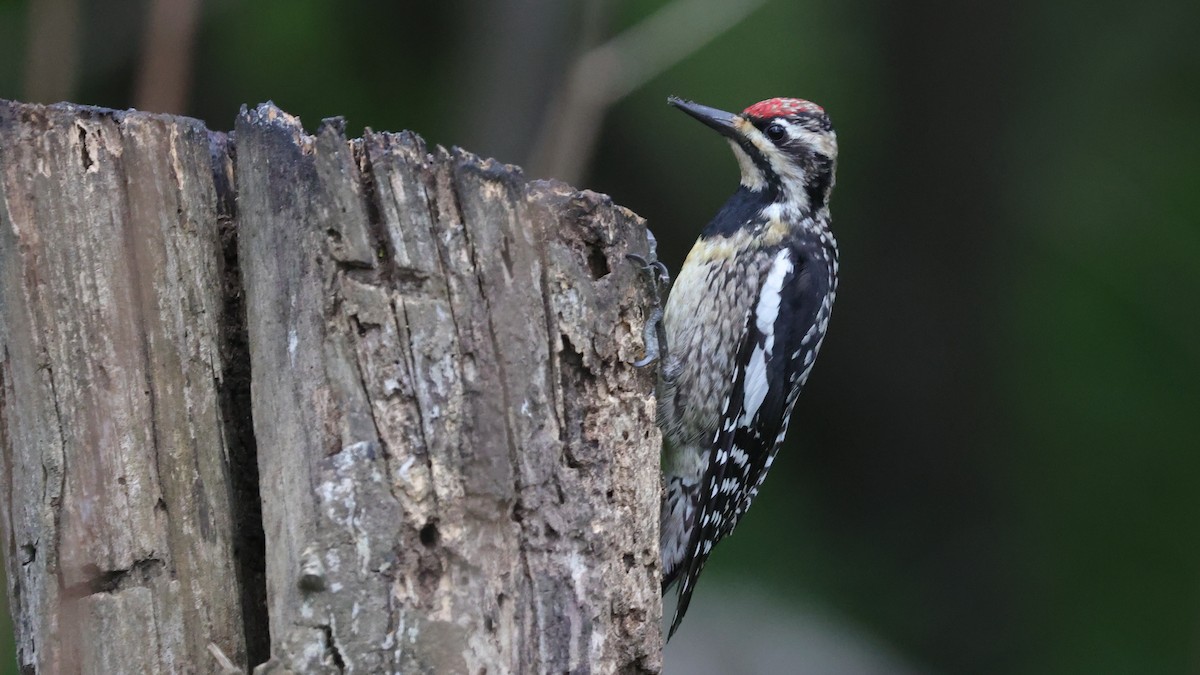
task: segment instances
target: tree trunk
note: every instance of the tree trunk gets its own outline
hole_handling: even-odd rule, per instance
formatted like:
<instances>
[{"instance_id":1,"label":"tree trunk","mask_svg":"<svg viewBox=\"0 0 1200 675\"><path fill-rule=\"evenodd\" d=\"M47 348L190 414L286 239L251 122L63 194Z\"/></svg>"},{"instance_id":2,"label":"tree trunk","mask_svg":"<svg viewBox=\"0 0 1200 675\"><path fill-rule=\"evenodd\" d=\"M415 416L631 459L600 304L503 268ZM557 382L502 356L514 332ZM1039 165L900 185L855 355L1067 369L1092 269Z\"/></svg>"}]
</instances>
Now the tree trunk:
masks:
<instances>
[{"instance_id":1,"label":"tree trunk","mask_svg":"<svg viewBox=\"0 0 1200 675\"><path fill-rule=\"evenodd\" d=\"M348 142L336 120L308 137L296 119L268 104L241 114L230 139L188 119L63 105L46 107L0 102L0 533L21 666L29 672L219 672L261 665L261 671L406 673L659 672L661 661L658 549L658 434L653 423L652 375L634 370L648 290L623 254L647 249L641 219L598 194L523 178L518 170L456 150L428 149L416 135L372 133Z\"/></svg>"}]
</instances>

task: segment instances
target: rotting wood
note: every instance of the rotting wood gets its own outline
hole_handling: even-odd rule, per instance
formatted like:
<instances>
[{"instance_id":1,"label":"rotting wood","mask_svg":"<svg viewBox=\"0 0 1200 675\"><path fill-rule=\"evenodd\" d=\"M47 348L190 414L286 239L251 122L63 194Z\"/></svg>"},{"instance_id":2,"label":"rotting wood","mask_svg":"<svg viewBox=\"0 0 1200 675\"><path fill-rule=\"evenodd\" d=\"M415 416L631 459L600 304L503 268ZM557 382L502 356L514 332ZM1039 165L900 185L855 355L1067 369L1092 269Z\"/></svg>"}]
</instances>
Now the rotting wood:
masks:
<instances>
[{"instance_id":1,"label":"rotting wood","mask_svg":"<svg viewBox=\"0 0 1200 675\"><path fill-rule=\"evenodd\" d=\"M263 672L657 672L662 668L657 548L659 438L653 423L652 376L629 365L639 354L647 288L623 255L647 250L642 221L599 194L523 178L517 168L426 145L416 135L373 133L349 141L336 121L309 137L296 119L268 104L239 115L234 143L188 119L82 108L0 103L0 526L21 662L49 672L136 670L223 672L272 657ZM261 522L253 507L254 487L262 492ZM258 477L244 465L257 452Z\"/></svg>"},{"instance_id":2,"label":"rotting wood","mask_svg":"<svg viewBox=\"0 0 1200 675\"><path fill-rule=\"evenodd\" d=\"M222 250L212 156L224 147L196 120L61 105L46 107L0 102L0 468L0 525L20 666L47 673L208 671L210 642L242 664L247 660L230 478L230 428L221 404L228 355L223 346Z\"/></svg>"}]
</instances>

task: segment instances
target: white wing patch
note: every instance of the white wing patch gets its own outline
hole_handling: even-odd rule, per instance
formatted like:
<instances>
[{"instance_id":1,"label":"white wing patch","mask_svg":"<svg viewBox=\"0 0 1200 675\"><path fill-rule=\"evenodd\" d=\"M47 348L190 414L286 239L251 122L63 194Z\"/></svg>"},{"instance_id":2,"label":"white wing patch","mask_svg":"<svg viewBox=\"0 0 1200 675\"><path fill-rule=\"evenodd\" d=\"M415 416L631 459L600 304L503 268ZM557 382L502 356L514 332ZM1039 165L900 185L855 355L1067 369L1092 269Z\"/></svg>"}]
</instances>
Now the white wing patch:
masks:
<instances>
[{"instance_id":1,"label":"white wing patch","mask_svg":"<svg viewBox=\"0 0 1200 675\"><path fill-rule=\"evenodd\" d=\"M784 280L794 267L789 250L784 247L776 256L760 291L755 313L757 330L764 338L763 344L756 346L752 353L745 375L742 413L738 420L738 426L748 426L766 397L769 385L766 369L767 359L771 356L774 345L774 325L778 317Z\"/></svg>"},{"instance_id":2,"label":"white wing patch","mask_svg":"<svg viewBox=\"0 0 1200 675\"><path fill-rule=\"evenodd\" d=\"M757 346L752 353L750 361L747 367L744 384L744 397L742 414L737 421L737 426L748 426L751 420L765 399L768 389L768 383L766 369L766 354L763 346Z\"/></svg>"}]
</instances>

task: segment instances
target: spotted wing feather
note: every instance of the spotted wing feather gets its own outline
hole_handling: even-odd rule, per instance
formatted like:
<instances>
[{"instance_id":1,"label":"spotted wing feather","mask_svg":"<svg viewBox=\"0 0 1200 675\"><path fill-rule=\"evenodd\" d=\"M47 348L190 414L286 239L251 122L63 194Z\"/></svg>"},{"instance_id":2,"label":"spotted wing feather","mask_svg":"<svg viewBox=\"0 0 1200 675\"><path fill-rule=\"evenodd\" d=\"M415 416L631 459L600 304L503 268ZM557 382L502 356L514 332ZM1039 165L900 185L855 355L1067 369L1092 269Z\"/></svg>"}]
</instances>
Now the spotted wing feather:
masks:
<instances>
[{"instance_id":1,"label":"spotted wing feather","mask_svg":"<svg viewBox=\"0 0 1200 675\"><path fill-rule=\"evenodd\" d=\"M814 360L806 354L819 346L818 316L826 290L802 252L782 248L761 287L759 300L750 311L736 361L731 390L723 408L710 459L700 487L699 509L680 576L679 600L669 634L673 635L685 615L697 580L715 543L730 533L750 505L785 434L792 407Z\"/></svg>"}]
</instances>

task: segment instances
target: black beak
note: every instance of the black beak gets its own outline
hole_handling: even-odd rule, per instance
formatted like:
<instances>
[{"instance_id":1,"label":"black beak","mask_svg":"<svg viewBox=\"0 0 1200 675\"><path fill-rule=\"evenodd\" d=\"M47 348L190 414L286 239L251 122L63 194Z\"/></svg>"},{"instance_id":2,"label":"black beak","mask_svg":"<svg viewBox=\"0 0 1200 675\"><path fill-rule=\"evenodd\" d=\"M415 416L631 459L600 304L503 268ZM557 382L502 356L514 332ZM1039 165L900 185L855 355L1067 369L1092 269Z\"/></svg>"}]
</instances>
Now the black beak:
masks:
<instances>
[{"instance_id":1,"label":"black beak","mask_svg":"<svg viewBox=\"0 0 1200 675\"><path fill-rule=\"evenodd\" d=\"M734 123L740 119L738 115L699 104L673 96L667 99L669 104L680 109L689 115L726 136L736 138L740 136Z\"/></svg>"}]
</instances>

